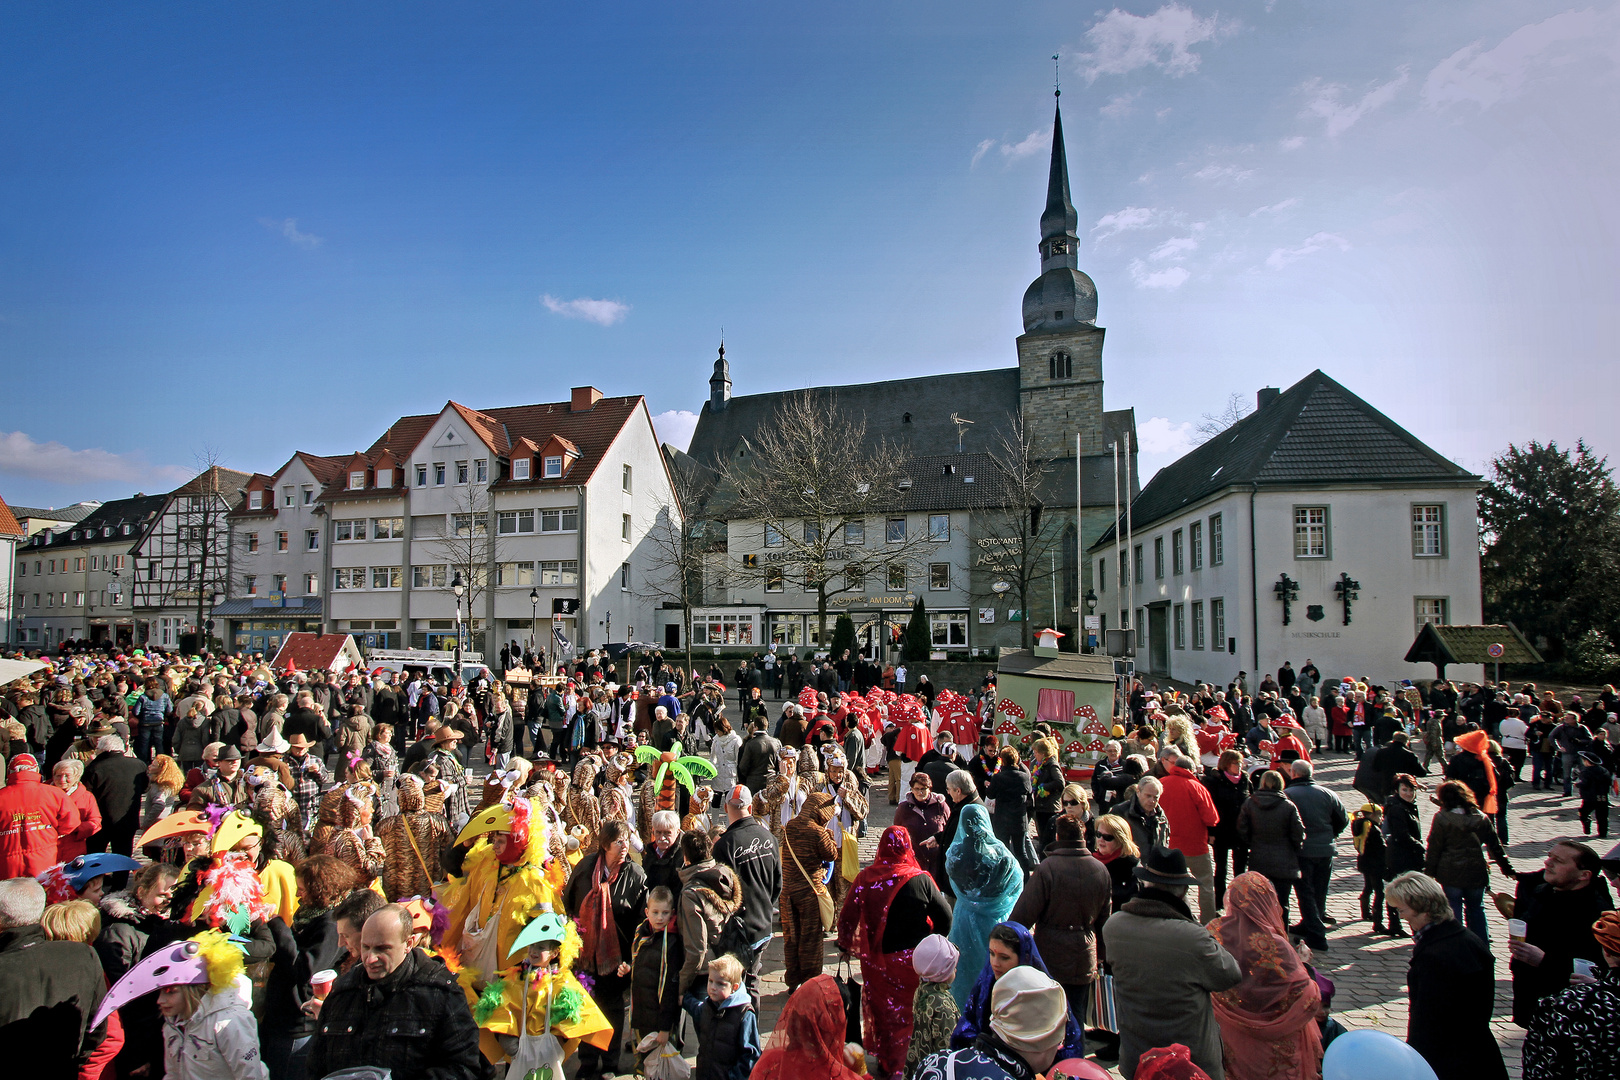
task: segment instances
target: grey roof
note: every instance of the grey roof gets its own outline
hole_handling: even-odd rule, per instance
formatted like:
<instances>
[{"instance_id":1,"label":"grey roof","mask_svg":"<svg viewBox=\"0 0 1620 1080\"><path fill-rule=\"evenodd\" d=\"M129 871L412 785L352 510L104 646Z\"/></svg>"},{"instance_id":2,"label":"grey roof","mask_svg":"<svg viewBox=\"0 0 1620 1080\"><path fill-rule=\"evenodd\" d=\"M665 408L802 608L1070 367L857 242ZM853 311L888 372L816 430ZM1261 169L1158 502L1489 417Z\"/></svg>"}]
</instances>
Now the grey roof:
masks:
<instances>
[{"instance_id":1,"label":"grey roof","mask_svg":"<svg viewBox=\"0 0 1620 1080\"><path fill-rule=\"evenodd\" d=\"M25 519L36 519L48 521L79 522L99 508L102 504L92 501L87 501L60 508L41 508L12 505L11 509L13 514L19 521Z\"/></svg>"},{"instance_id":2,"label":"grey roof","mask_svg":"<svg viewBox=\"0 0 1620 1080\"><path fill-rule=\"evenodd\" d=\"M1283 487L1357 483L1398 483L1418 485L1479 485L1483 480L1438 453L1320 370L1315 370L1265 405L1157 473L1133 503L1133 528L1145 528L1219 492L1236 486ZM1092 551L1113 541L1113 525L1094 543Z\"/></svg>"},{"instance_id":3,"label":"grey roof","mask_svg":"<svg viewBox=\"0 0 1620 1080\"><path fill-rule=\"evenodd\" d=\"M160 511L168 497L164 495L137 495L130 498L112 501L97 506L86 516L70 527L56 529L49 543L44 542L44 532L35 534L22 544L30 550L53 549L63 547L74 547L88 543L121 543L127 546L132 538L139 536L149 518ZM130 537L123 536L121 527L125 524L132 526ZM112 536L101 536L103 529L109 527L113 530ZM75 531L80 538L73 539Z\"/></svg>"},{"instance_id":4,"label":"grey roof","mask_svg":"<svg viewBox=\"0 0 1620 1080\"><path fill-rule=\"evenodd\" d=\"M296 618L319 617L323 612L322 597L287 597L285 604L278 603L274 598L262 597L247 597L228 599L209 608L215 616L274 618Z\"/></svg>"},{"instance_id":5,"label":"grey roof","mask_svg":"<svg viewBox=\"0 0 1620 1080\"><path fill-rule=\"evenodd\" d=\"M1113 657L1100 654L1060 653L1056 656L1043 656L1024 649L1002 648L999 653L997 673L1008 675L1021 675L1042 678L1063 678L1112 683L1115 678Z\"/></svg>"}]
</instances>

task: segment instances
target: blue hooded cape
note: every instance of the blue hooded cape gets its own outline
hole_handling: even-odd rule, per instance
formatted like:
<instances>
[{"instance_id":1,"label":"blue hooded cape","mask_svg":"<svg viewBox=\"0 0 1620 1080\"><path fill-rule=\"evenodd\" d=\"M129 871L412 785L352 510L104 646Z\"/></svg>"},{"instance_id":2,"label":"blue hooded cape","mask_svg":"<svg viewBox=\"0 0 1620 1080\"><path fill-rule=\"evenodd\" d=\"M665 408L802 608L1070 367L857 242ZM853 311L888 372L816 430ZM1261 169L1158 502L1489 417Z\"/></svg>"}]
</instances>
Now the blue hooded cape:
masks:
<instances>
[{"instance_id":1,"label":"blue hooded cape","mask_svg":"<svg viewBox=\"0 0 1620 1080\"><path fill-rule=\"evenodd\" d=\"M980 1032L990 1032L991 996L996 977L987 959L970 992L959 1023L951 1035L951 1049L971 1048ZM1006 921L999 924L1014 931L1019 939L1019 966L1030 966L1050 975L1029 929L1016 922ZM1070 1009L1067 1017L1063 1044L1054 1060L1085 1057L1083 1030Z\"/></svg>"}]
</instances>

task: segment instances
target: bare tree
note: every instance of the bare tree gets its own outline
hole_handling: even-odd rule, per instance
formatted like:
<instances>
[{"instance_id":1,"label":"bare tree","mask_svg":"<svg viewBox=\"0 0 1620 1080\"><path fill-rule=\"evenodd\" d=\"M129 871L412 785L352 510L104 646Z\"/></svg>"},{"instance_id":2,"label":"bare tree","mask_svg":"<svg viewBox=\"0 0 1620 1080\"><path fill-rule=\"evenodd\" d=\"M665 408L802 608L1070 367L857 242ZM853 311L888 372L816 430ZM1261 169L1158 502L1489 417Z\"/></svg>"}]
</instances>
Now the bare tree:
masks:
<instances>
[{"instance_id":1,"label":"bare tree","mask_svg":"<svg viewBox=\"0 0 1620 1080\"><path fill-rule=\"evenodd\" d=\"M1047 503L1059 497L1053 477L1057 462L1038 456L1025 419L1016 413L990 456L995 467L993 505L974 511L973 581L982 582L992 578L1008 583L1007 592L1017 597L1022 614L1021 643L1027 649L1032 643L1031 609L1049 586L1065 555L1063 547L1072 520L1068 514L1047 513ZM1060 619L1060 611L1052 611L1054 624ZM978 588L975 595L986 596L986 589Z\"/></svg>"},{"instance_id":2,"label":"bare tree","mask_svg":"<svg viewBox=\"0 0 1620 1080\"><path fill-rule=\"evenodd\" d=\"M861 592L875 581L885 593L900 585L909 593L913 560L931 546L926 527L912 528L905 515L911 481L906 453L883 440L868 443L865 417L842 409L834 397L803 392L784 398L773 420L720 464L715 510L728 520L726 572L734 581L762 585L770 593L797 587L816 595L818 642L828 642L828 600L841 594Z\"/></svg>"},{"instance_id":3,"label":"bare tree","mask_svg":"<svg viewBox=\"0 0 1620 1080\"><path fill-rule=\"evenodd\" d=\"M1229 397L1223 408L1217 413L1204 413L1195 428L1201 437L1201 441L1206 441L1232 426L1253 411L1253 405L1241 394L1234 392Z\"/></svg>"},{"instance_id":4,"label":"bare tree","mask_svg":"<svg viewBox=\"0 0 1620 1080\"><path fill-rule=\"evenodd\" d=\"M673 604L682 610L684 637L690 655L692 609L703 602L704 578L716 560L724 560L724 524L704 519L705 503L714 490L715 474L682 453L669 462L673 501L658 507L646 532L651 554L645 570L640 576L640 593L654 603Z\"/></svg>"},{"instance_id":5,"label":"bare tree","mask_svg":"<svg viewBox=\"0 0 1620 1080\"><path fill-rule=\"evenodd\" d=\"M448 530L423 545L431 560L447 564L448 582L460 575L464 588L464 601L469 623L480 602L494 585L504 547L498 540L498 529L487 488L471 483L454 496ZM457 599L457 612L459 620L463 600ZM466 630L472 640L472 628L470 624Z\"/></svg>"}]
</instances>

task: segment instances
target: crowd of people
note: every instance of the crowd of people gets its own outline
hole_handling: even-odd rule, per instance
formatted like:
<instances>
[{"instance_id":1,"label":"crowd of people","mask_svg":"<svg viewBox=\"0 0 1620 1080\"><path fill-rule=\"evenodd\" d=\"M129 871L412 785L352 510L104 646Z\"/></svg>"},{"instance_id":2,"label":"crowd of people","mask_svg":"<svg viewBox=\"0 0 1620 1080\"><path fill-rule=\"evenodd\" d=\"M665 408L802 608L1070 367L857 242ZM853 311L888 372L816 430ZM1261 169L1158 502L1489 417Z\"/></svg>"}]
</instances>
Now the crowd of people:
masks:
<instances>
[{"instance_id":1,"label":"crowd of people","mask_svg":"<svg viewBox=\"0 0 1620 1080\"><path fill-rule=\"evenodd\" d=\"M84 651L52 658L0 698L0 1026L47 1057L46 1076L302 1080L362 1066L409 1078L650 1075L654 1080L839 1077L1007 1080L1099 1075L1099 1061L1127 1077L1320 1078L1325 1050L1344 1030L1331 1014L1334 986L1312 961L1328 948L1327 888L1346 833L1362 878L1361 915L1380 935L1411 937L1409 1042L1441 1078L1507 1075L1490 1029L1495 975L1484 905L1508 917L1515 1021L1526 1029L1525 1076L1607 1075L1620 1059L1620 926L1608 885L1620 862L1572 838L1553 845L1542 868L1518 870L1506 855L1508 801L1528 762L1533 786L1579 793L1578 820L1606 835L1618 725L1612 688L1588 704L1522 688L1323 679L1315 664L1184 693L1136 683L1121 698L1100 761L1075 761L1051 726L998 736L994 673L965 695L863 660L759 656L730 671L682 669L657 654L617 662L595 652L555 665L509 647L494 677L437 685L425 669L301 673L252 656L190 657ZM769 1032L759 1022L766 948L779 933L788 1002ZM1358 809L1315 778L1324 755L1353 756ZM887 801L894 821L860 852L874 808ZM828 937L860 982L825 972Z\"/></svg>"}]
</instances>

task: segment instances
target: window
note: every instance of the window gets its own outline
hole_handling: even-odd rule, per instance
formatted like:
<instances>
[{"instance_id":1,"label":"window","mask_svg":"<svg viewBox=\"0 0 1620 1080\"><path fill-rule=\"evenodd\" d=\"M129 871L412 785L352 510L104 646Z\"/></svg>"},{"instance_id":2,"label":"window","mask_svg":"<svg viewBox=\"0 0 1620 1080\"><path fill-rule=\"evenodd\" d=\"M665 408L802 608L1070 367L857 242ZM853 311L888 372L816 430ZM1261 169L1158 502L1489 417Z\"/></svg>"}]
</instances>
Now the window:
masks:
<instances>
[{"instance_id":1,"label":"window","mask_svg":"<svg viewBox=\"0 0 1620 1080\"><path fill-rule=\"evenodd\" d=\"M349 489L354 490L363 489L365 486L365 470L354 470L349 472L349 478L348 485Z\"/></svg>"},{"instance_id":2,"label":"window","mask_svg":"<svg viewBox=\"0 0 1620 1080\"><path fill-rule=\"evenodd\" d=\"M963 613L930 613L930 639L933 646L940 647L967 646L967 615Z\"/></svg>"},{"instance_id":3,"label":"window","mask_svg":"<svg viewBox=\"0 0 1620 1080\"><path fill-rule=\"evenodd\" d=\"M289 485L282 488L283 500L282 506L286 507L292 507L296 505L296 490L294 486Z\"/></svg>"},{"instance_id":4,"label":"window","mask_svg":"<svg viewBox=\"0 0 1620 1080\"><path fill-rule=\"evenodd\" d=\"M147 581L153 581L157 580L158 574L158 565L156 561L149 560L147 564ZM38 572L38 566L36 563L36 575Z\"/></svg>"},{"instance_id":5,"label":"window","mask_svg":"<svg viewBox=\"0 0 1620 1080\"><path fill-rule=\"evenodd\" d=\"M1054 380L1072 378L1072 361L1070 355L1062 350L1052 353L1049 359L1049 377Z\"/></svg>"},{"instance_id":6,"label":"window","mask_svg":"<svg viewBox=\"0 0 1620 1080\"><path fill-rule=\"evenodd\" d=\"M366 519L352 519L350 520L337 520L333 521L334 531L334 541L365 540L367 535L367 524Z\"/></svg>"},{"instance_id":7,"label":"window","mask_svg":"<svg viewBox=\"0 0 1620 1080\"><path fill-rule=\"evenodd\" d=\"M499 563L497 567L496 586L501 587L532 586L536 584L535 573L535 564L531 561Z\"/></svg>"},{"instance_id":8,"label":"window","mask_svg":"<svg viewBox=\"0 0 1620 1080\"><path fill-rule=\"evenodd\" d=\"M1444 504L1414 504L1412 508L1413 552L1415 557L1431 558L1445 556Z\"/></svg>"},{"instance_id":9,"label":"window","mask_svg":"<svg viewBox=\"0 0 1620 1080\"><path fill-rule=\"evenodd\" d=\"M865 540L864 520L855 520L853 521L845 521L843 525L843 543L847 546L864 546Z\"/></svg>"},{"instance_id":10,"label":"window","mask_svg":"<svg viewBox=\"0 0 1620 1080\"><path fill-rule=\"evenodd\" d=\"M907 579L906 566L902 563L889 563L886 568L886 584L889 592L905 592Z\"/></svg>"},{"instance_id":11,"label":"window","mask_svg":"<svg viewBox=\"0 0 1620 1080\"><path fill-rule=\"evenodd\" d=\"M781 593L785 591L785 576L781 567L767 567L764 579L764 591L768 593Z\"/></svg>"},{"instance_id":12,"label":"window","mask_svg":"<svg viewBox=\"0 0 1620 1080\"><path fill-rule=\"evenodd\" d=\"M187 564L185 575L185 580L191 580L200 576L200 563L196 561L192 561Z\"/></svg>"},{"instance_id":13,"label":"window","mask_svg":"<svg viewBox=\"0 0 1620 1080\"><path fill-rule=\"evenodd\" d=\"M314 498L314 488L306 484L302 489L302 501L304 505L309 505L313 504Z\"/></svg>"},{"instance_id":14,"label":"window","mask_svg":"<svg viewBox=\"0 0 1620 1080\"><path fill-rule=\"evenodd\" d=\"M1211 639L1211 647L1214 651L1221 652L1226 651L1227 643L1224 604L1224 599L1219 598L1209 600L1209 612Z\"/></svg>"},{"instance_id":15,"label":"window","mask_svg":"<svg viewBox=\"0 0 1620 1080\"><path fill-rule=\"evenodd\" d=\"M442 564L413 566L413 588L444 588L448 586L449 578L447 565Z\"/></svg>"},{"instance_id":16,"label":"window","mask_svg":"<svg viewBox=\"0 0 1620 1080\"><path fill-rule=\"evenodd\" d=\"M84 572L86 563L85 557L77 557L74 561L74 572Z\"/></svg>"},{"instance_id":17,"label":"window","mask_svg":"<svg viewBox=\"0 0 1620 1080\"><path fill-rule=\"evenodd\" d=\"M466 538L470 536L487 536L487 519L484 515L464 514L452 514L454 535L461 538Z\"/></svg>"},{"instance_id":18,"label":"window","mask_svg":"<svg viewBox=\"0 0 1620 1080\"><path fill-rule=\"evenodd\" d=\"M774 525L766 524L764 527L764 546L771 547L778 547L783 545L784 540L783 535L780 529Z\"/></svg>"},{"instance_id":19,"label":"window","mask_svg":"<svg viewBox=\"0 0 1620 1080\"><path fill-rule=\"evenodd\" d=\"M1154 579L1163 579L1165 575L1165 561L1164 538L1161 536L1154 539Z\"/></svg>"},{"instance_id":20,"label":"window","mask_svg":"<svg viewBox=\"0 0 1620 1080\"><path fill-rule=\"evenodd\" d=\"M1106 559L1099 559L1097 563L1097 570L1096 591L1104 594L1107 590L1107 566Z\"/></svg>"},{"instance_id":21,"label":"window","mask_svg":"<svg viewBox=\"0 0 1620 1080\"><path fill-rule=\"evenodd\" d=\"M257 580L255 575L245 575L244 579L244 588L247 596L257 596Z\"/></svg>"},{"instance_id":22,"label":"window","mask_svg":"<svg viewBox=\"0 0 1620 1080\"><path fill-rule=\"evenodd\" d=\"M404 538L404 519L400 517L393 517L389 518L370 519L371 537L376 540L399 539Z\"/></svg>"},{"instance_id":23,"label":"window","mask_svg":"<svg viewBox=\"0 0 1620 1080\"><path fill-rule=\"evenodd\" d=\"M418 463L415 467L416 473L416 486L423 487L427 486L428 480L428 472L427 465Z\"/></svg>"},{"instance_id":24,"label":"window","mask_svg":"<svg viewBox=\"0 0 1620 1080\"><path fill-rule=\"evenodd\" d=\"M278 531L275 533L276 543L276 550L279 552L287 552L289 549L289 533L285 531Z\"/></svg>"},{"instance_id":25,"label":"window","mask_svg":"<svg viewBox=\"0 0 1620 1080\"><path fill-rule=\"evenodd\" d=\"M561 561L549 561L540 563L541 573L540 585L565 586L578 585L578 560L563 560Z\"/></svg>"},{"instance_id":26,"label":"window","mask_svg":"<svg viewBox=\"0 0 1620 1080\"><path fill-rule=\"evenodd\" d=\"M399 589L402 583L402 572L400 567L371 567L371 587L378 590Z\"/></svg>"},{"instance_id":27,"label":"window","mask_svg":"<svg viewBox=\"0 0 1620 1080\"><path fill-rule=\"evenodd\" d=\"M46 593L46 608L55 608L55 593Z\"/></svg>"},{"instance_id":28,"label":"window","mask_svg":"<svg viewBox=\"0 0 1620 1080\"><path fill-rule=\"evenodd\" d=\"M74 607L80 607L84 606L84 599L85 593L82 591L76 591L74 594Z\"/></svg>"},{"instance_id":29,"label":"window","mask_svg":"<svg viewBox=\"0 0 1620 1080\"><path fill-rule=\"evenodd\" d=\"M1327 506L1302 506L1294 508L1294 546L1296 558L1328 558L1328 539Z\"/></svg>"},{"instance_id":30,"label":"window","mask_svg":"<svg viewBox=\"0 0 1620 1080\"><path fill-rule=\"evenodd\" d=\"M1184 530L1177 529L1172 532L1172 570L1174 575L1180 575L1184 573Z\"/></svg>"},{"instance_id":31,"label":"window","mask_svg":"<svg viewBox=\"0 0 1620 1080\"><path fill-rule=\"evenodd\" d=\"M1449 598L1427 597L1417 597L1415 601L1415 629L1420 631L1424 624L1449 625Z\"/></svg>"},{"instance_id":32,"label":"window","mask_svg":"<svg viewBox=\"0 0 1620 1080\"><path fill-rule=\"evenodd\" d=\"M541 510L541 533L554 532L578 532L578 509Z\"/></svg>"},{"instance_id":33,"label":"window","mask_svg":"<svg viewBox=\"0 0 1620 1080\"><path fill-rule=\"evenodd\" d=\"M530 480L531 459L524 457L512 459L512 480Z\"/></svg>"},{"instance_id":34,"label":"window","mask_svg":"<svg viewBox=\"0 0 1620 1080\"><path fill-rule=\"evenodd\" d=\"M48 573L54 575L56 572L56 560L52 559L48 561Z\"/></svg>"},{"instance_id":35,"label":"window","mask_svg":"<svg viewBox=\"0 0 1620 1080\"><path fill-rule=\"evenodd\" d=\"M819 544L822 538L822 524L818 521L805 521L803 528L804 542L808 545Z\"/></svg>"},{"instance_id":36,"label":"window","mask_svg":"<svg viewBox=\"0 0 1620 1080\"><path fill-rule=\"evenodd\" d=\"M1138 544L1134 546L1133 558L1134 564L1134 576L1136 584L1142 584L1144 581L1144 552L1143 545Z\"/></svg>"},{"instance_id":37,"label":"window","mask_svg":"<svg viewBox=\"0 0 1620 1080\"><path fill-rule=\"evenodd\" d=\"M365 584L365 567L340 567L333 570L334 577L333 590L346 590L363 589Z\"/></svg>"},{"instance_id":38,"label":"window","mask_svg":"<svg viewBox=\"0 0 1620 1080\"><path fill-rule=\"evenodd\" d=\"M816 572L813 568L807 567L804 572L801 582L802 591L809 593L814 593L818 592L820 580Z\"/></svg>"},{"instance_id":39,"label":"window","mask_svg":"<svg viewBox=\"0 0 1620 1080\"><path fill-rule=\"evenodd\" d=\"M311 552L318 551L320 547L320 534L318 530L311 529L305 531L305 550Z\"/></svg>"},{"instance_id":40,"label":"window","mask_svg":"<svg viewBox=\"0 0 1620 1080\"><path fill-rule=\"evenodd\" d=\"M624 513L621 517L621 539L625 542L630 542L632 538L632 522L631 515Z\"/></svg>"},{"instance_id":41,"label":"window","mask_svg":"<svg viewBox=\"0 0 1620 1080\"><path fill-rule=\"evenodd\" d=\"M930 514L929 519L929 540L936 542L945 542L950 540L950 520L948 514Z\"/></svg>"},{"instance_id":42,"label":"window","mask_svg":"<svg viewBox=\"0 0 1620 1080\"><path fill-rule=\"evenodd\" d=\"M563 458L559 455L545 457L543 461L544 476L547 478L559 478L562 474L562 468Z\"/></svg>"},{"instance_id":43,"label":"window","mask_svg":"<svg viewBox=\"0 0 1620 1080\"><path fill-rule=\"evenodd\" d=\"M317 595L319 590L319 578L317 573L305 573L304 590L306 595Z\"/></svg>"},{"instance_id":44,"label":"window","mask_svg":"<svg viewBox=\"0 0 1620 1080\"><path fill-rule=\"evenodd\" d=\"M113 556L112 570L119 571L123 570L126 564L126 556L122 555Z\"/></svg>"},{"instance_id":45,"label":"window","mask_svg":"<svg viewBox=\"0 0 1620 1080\"><path fill-rule=\"evenodd\" d=\"M378 468L376 471L376 486L379 488L389 488L393 487L393 470L390 468Z\"/></svg>"},{"instance_id":46,"label":"window","mask_svg":"<svg viewBox=\"0 0 1620 1080\"><path fill-rule=\"evenodd\" d=\"M250 510L257 511L263 509L263 492L259 490L249 491L248 501Z\"/></svg>"},{"instance_id":47,"label":"window","mask_svg":"<svg viewBox=\"0 0 1620 1080\"><path fill-rule=\"evenodd\" d=\"M469 463L466 461L459 461L455 463L457 482L458 485L466 485L469 481Z\"/></svg>"},{"instance_id":48,"label":"window","mask_svg":"<svg viewBox=\"0 0 1620 1080\"><path fill-rule=\"evenodd\" d=\"M1201 650L1205 648L1205 612L1204 605L1201 601L1192 603L1192 649Z\"/></svg>"},{"instance_id":49,"label":"window","mask_svg":"<svg viewBox=\"0 0 1620 1080\"><path fill-rule=\"evenodd\" d=\"M951 584L950 563L931 563L929 567L929 588L933 591L950 590Z\"/></svg>"},{"instance_id":50,"label":"window","mask_svg":"<svg viewBox=\"0 0 1620 1080\"><path fill-rule=\"evenodd\" d=\"M1202 569L1203 563L1203 522L1192 522L1188 527L1190 568L1195 571Z\"/></svg>"},{"instance_id":51,"label":"window","mask_svg":"<svg viewBox=\"0 0 1620 1080\"><path fill-rule=\"evenodd\" d=\"M1209 520L1210 566L1218 566L1223 564L1223 557L1222 514L1213 514Z\"/></svg>"},{"instance_id":52,"label":"window","mask_svg":"<svg viewBox=\"0 0 1620 1080\"><path fill-rule=\"evenodd\" d=\"M628 493L633 491L632 474L632 466L628 464L624 464L622 470L622 490Z\"/></svg>"},{"instance_id":53,"label":"window","mask_svg":"<svg viewBox=\"0 0 1620 1080\"><path fill-rule=\"evenodd\" d=\"M1186 648L1186 604L1174 604L1173 610L1174 649L1181 650Z\"/></svg>"},{"instance_id":54,"label":"window","mask_svg":"<svg viewBox=\"0 0 1620 1080\"><path fill-rule=\"evenodd\" d=\"M247 549L249 553L257 553L259 550L259 538L257 532L247 533Z\"/></svg>"},{"instance_id":55,"label":"window","mask_svg":"<svg viewBox=\"0 0 1620 1080\"><path fill-rule=\"evenodd\" d=\"M443 486L446 482L446 465L442 462L433 463L434 481L435 486Z\"/></svg>"},{"instance_id":56,"label":"window","mask_svg":"<svg viewBox=\"0 0 1620 1080\"><path fill-rule=\"evenodd\" d=\"M535 511L531 509L518 511L504 511L497 514L498 535L522 534L529 534L535 532Z\"/></svg>"},{"instance_id":57,"label":"window","mask_svg":"<svg viewBox=\"0 0 1620 1080\"><path fill-rule=\"evenodd\" d=\"M903 517L887 519L885 528L886 542L891 543L905 543L907 532L907 520Z\"/></svg>"},{"instance_id":58,"label":"window","mask_svg":"<svg viewBox=\"0 0 1620 1080\"><path fill-rule=\"evenodd\" d=\"M715 614L706 616L695 616L693 623L693 644L722 645L752 645L754 637L754 621L751 615L726 615Z\"/></svg>"},{"instance_id":59,"label":"window","mask_svg":"<svg viewBox=\"0 0 1620 1080\"><path fill-rule=\"evenodd\" d=\"M619 586L622 591L629 591L631 584L631 568L629 562L621 563L619 575ZM628 473L629 467L626 465L626 476L628 479Z\"/></svg>"},{"instance_id":60,"label":"window","mask_svg":"<svg viewBox=\"0 0 1620 1080\"><path fill-rule=\"evenodd\" d=\"M484 483L488 481L488 463L487 459L476 459L474 462L474 477L477 482Z\"/></svg>"}]
</instances>

